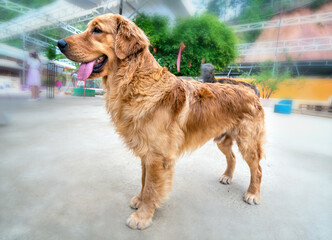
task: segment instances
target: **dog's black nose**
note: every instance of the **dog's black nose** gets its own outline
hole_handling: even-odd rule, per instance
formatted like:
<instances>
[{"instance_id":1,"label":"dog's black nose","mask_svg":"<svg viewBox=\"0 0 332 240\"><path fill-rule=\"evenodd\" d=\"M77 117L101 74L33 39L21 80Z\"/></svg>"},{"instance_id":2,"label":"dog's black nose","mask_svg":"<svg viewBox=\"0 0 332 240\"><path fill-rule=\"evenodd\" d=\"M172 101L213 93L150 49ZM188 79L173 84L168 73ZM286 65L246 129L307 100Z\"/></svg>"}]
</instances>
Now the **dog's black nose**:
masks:
<instances>
[{"instance_id":1,"label":"dog's black nose","mask_svg":"<svg viewBox=\"0 0 332 240\"><path fill-rule=\"evenodd\" d=\"M57 45L61 52L62 51L66 50L68 44L67 43L65 40L61 39L62 40L59 40Z\"/></svg>"}]
</instances>

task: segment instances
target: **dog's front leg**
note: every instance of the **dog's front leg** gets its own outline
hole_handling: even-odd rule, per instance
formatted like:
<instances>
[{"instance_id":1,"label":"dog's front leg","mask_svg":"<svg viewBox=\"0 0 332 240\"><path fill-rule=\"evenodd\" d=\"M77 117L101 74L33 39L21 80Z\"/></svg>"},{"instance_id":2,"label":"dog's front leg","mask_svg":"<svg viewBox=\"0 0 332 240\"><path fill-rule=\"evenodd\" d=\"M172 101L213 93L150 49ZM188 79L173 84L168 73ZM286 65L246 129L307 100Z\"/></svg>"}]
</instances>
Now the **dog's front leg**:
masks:
<instances>
[{"instance_id":1,"label":"dog's front leg","mask_svg":"<svg viewBox=\"0 0 332 240\"><path fill-rule=\"evenodd\" d=\"M142 159L142 188L140 196L136 196L132 201L137 197L139 201L138 210L129 216L127 220L127 224L130 228L137 229L142 229L146 228L150 226L155 209L159 207L162 202L170 191L171 189L174 169L174 165L172 160L166 158L161 155L155 154L150 154Z\"/></svg>"},{"instance_id":2,"label":"dog's front leg","mask_svg":"<svg viewBox=\"0 0 332 240\"><path fill-rule=\"evenodd\" d=\"M141 179L141 183L142 185L140 194L133 197L130 203L130 207L134 209L138 209L140 207L142 200L143 191L145 183L146 173L145 161L143 157L141 160L142 175Z\"/></svg>"}]
</instances>

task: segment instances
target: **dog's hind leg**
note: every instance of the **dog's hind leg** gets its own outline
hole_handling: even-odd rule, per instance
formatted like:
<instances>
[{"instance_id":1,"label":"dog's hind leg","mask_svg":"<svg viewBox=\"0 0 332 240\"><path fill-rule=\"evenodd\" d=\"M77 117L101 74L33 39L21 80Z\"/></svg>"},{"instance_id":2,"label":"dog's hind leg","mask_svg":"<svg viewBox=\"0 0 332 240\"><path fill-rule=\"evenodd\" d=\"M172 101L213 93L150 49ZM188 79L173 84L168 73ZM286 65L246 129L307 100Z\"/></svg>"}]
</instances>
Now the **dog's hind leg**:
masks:
<instances>
[{"instance_id":1,"label":"dog's hind leg","mask_svg":"<svg viewBox=\"0 0 332 240\"><path fill-rule=\"evenodd\" d=\"M243 157L247 163L250 169L251 176L250 183L249 187L244 197L244 201L250 204L258 204L260 201L260 193L262 174L262 169L259 163L263 155L263 148L262 148L264 133L264 129L259 127L253 127L251 130L249 126L248 130L243 129L236 138L237 143L240 151Z\"/></svg>"},{"instance_id":2,"label":"dog's hind leg","mask_svg":"<svg viewBox=\"0 0 332 240\"><path fill-rule=\"evenodd\" d=\"M153 153L151 153L143 158L142 157L142 161L144 161L145 171L146 172L141 174L145 175L144 185L142 188L138 210L131 214L127 220L127 224L130 228L137 229L142 229L146 228L151 224L155 209L159 207L171 189L173 177L174 169L174 160L168 159L161 155Z\"/></svg>"},{"instance_id":3,"label":"dog's hind leg","mask_svg":"<svg viewBox=\"0 0 332 240\"><path fill-rule=\"evenodd\" d=\"M221 176L219 179L220 183L225 184L230 184L232 180L235 168L236 162L235 156L232 150L233 140L232 136L228 134L225 133L220 136L215 138L214 140L217 144L217 145L221 152L225 155L227 162L227 167L225 171Z\"/></svg>"}]
</instances>

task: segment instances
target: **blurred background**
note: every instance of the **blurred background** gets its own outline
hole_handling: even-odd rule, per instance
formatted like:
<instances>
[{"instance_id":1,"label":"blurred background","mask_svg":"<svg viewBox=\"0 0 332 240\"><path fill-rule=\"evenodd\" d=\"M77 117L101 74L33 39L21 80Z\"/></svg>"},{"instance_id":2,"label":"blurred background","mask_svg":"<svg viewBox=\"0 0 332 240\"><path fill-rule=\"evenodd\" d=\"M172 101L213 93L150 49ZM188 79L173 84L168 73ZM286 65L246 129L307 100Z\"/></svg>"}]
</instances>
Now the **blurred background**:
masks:
<instances>
[{"instance_id":1,"label":"blurred background","mask_svg":"<svg viewBox=\"0 0 332 240\"><path fill-rule=\"evenodd\" d=\"M54 97L54 86L56 94L81 94L79 89L74 93L75 88L91 89L90 94L102 94L101 79L96 79L82 82L77 79L77 71L78 65L65 58L56 46L58 40L67 36L84 31L86 24L96 16L106 13L120 13L136 22L149 36L151 43L151 51L161 65L165 65L175 74L182 76L200 77L200 64L205 63L214 64L216 77L238 78L248 82L253 82L260 88L263 98L288 98L296 100L296 106L302 103L319 104L327 103L332 93L332 1L322 0L238 0L233 1L221 0L167 0L111 0L107 1L97 0L56 0L52 1L42 0L0 0L0 30L0 94L28 93L31 88L28 82L29 51L35 50L40 58L41 81L39 89L42 96ZM181 42L186 46L182 53L180 72L176 70L176 60Z\"/></svg>"}]
</instances>

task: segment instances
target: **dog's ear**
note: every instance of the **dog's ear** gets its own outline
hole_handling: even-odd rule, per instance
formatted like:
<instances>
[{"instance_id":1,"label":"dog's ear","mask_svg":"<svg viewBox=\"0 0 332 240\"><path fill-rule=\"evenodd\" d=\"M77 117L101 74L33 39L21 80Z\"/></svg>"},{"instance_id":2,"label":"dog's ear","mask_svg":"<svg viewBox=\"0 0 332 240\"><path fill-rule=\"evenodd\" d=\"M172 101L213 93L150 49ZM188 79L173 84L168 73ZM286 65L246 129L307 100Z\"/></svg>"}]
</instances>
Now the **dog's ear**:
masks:
<instances>
[{"instance_id":1,"label":"dog's ear","mask_svg":"<svg viewBox=\"0 0 332 240\"><path fill-rule=\"evenodd\" d=\"M140 50L145 48L149 46L149 41L147 37L142 30L138 27L132 22L119 15L117 17L117 31L115 41L115 52L117 56L119 59L123 59L139 51Z\"/></svg>"}]
</instances>

